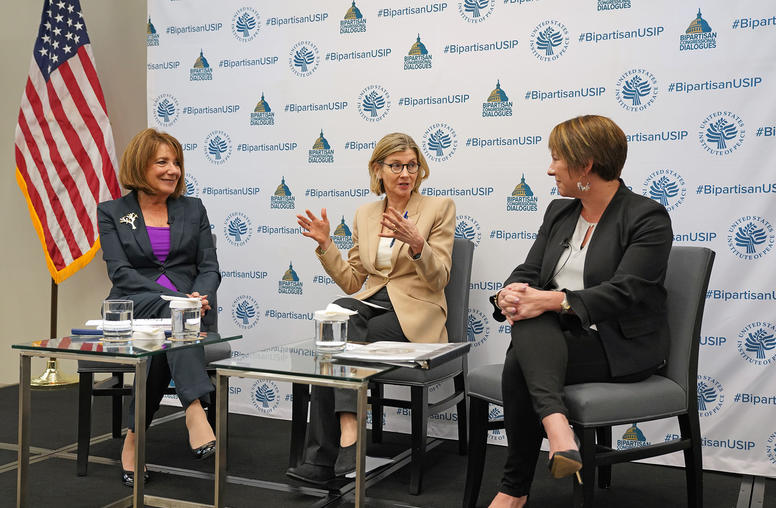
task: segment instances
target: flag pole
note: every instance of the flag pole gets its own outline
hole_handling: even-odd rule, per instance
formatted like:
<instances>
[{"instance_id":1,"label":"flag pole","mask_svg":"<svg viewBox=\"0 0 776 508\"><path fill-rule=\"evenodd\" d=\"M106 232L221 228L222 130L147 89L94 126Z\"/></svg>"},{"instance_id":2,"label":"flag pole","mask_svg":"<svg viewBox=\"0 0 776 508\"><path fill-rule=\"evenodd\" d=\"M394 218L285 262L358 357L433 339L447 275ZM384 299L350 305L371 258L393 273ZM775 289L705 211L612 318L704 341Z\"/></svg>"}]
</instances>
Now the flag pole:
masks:
<instances>
[{"instance_id":1,"label":"flag pole","mask_svg":"<svg viewBox=\"0 0 776 508\"><path fill-rule=\"evenodd\" d=\"M78 376L64 374L58 370L58 363L56 358L49 358L44 372L37 378L31 379L31 387L40 389L64 387L78 383ZM52 277L51 282L50 313L50 339L57 338L57 321L58 299L58 286Z\"/></svg>"}]
</instances>

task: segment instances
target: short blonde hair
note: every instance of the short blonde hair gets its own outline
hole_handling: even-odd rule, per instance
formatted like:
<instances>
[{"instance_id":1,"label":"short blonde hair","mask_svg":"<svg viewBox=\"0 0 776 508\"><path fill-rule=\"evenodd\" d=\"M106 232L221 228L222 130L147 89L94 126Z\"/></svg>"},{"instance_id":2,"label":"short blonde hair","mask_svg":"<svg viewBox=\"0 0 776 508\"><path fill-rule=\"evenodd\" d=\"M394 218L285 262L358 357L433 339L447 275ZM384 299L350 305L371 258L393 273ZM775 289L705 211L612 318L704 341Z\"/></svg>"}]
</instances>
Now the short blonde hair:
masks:
<instances>
[{"instance_id":1,"label":"short blonde hair","mask_svg":"<svg viewBox=\"0 0 776 508\"><path fill-rule=\"evenodd\" d=\"M377 142L369 162L370 190L375 194L379 196L384 194L385 190L380 176L381 163L389 156L394 153L404 151L410 149L415 152L419 166L416 180L412 191L417 191L422 181L428 178L430 174L430 170L420 148L409 135L402 133L390 133Z\"/></svg>"},{"instance_id":2,"label":"short blonde hair","mask_svg":"<svg viewBox=\"0 0 776 508\"><path fill-rule=\"evenodd\" d=\"M609 118L596 115L586 115L573 118L556 125L550 133L548 144L550 149L555 155L564 160L570 169L577 170L584 167L588 162L592 161L592 171L606 181L611 181L619 178L627 157L627 139L621 128Z\"/></svg>"},{"instance_id":3,"label":"short blonde hair","mask_svg":"<svg viewBox=\"0 0 776 508\"><path fill-rule=\"evenodd\" d=\"M119 180L122 186L128 190L141 191L151 194L154 192L147 180L146 175L148 166L156 155L158 149L161 144L166 144L172 149L179 164L181 174L174 191L170 197L177 198L183 194L185 189L185 183L184 160L182 146L176 138L169 134L157 131L151 128L147 128L134 136L126 148L121 159L119 173Z\"/></svg>"}]
</instances>

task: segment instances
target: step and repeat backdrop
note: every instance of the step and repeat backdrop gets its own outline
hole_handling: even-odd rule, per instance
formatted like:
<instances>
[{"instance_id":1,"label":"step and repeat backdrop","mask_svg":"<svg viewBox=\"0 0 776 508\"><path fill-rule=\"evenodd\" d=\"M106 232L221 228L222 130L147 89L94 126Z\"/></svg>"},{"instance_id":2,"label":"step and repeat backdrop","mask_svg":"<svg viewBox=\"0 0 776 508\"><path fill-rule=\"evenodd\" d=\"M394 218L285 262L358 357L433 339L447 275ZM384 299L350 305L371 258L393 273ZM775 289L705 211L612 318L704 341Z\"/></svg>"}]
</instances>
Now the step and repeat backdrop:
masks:
<instances>
[{"instance_id":1,"label":"step and repeat backdrop","mask_svg":"<svg viewBox=\"0 0 776 508\"><path fill-rule=\"evenodd\" d=\"M612 117L629 136L629 157L622 175L628 187L665 205L672 218L676 244L709 247L717 252L702 331L698 389L705 468L776 477L776 254L774 250L776 215L776 58L776 8L771 2L599 0L298 1L294 2L149 0L147 29L148 125L175 135L184 146L187 194L203 199L216 237L223 280L218 295L220 331L245 336L233 345L234 355L313 336L312 314L342 293L316 261L313 241L302 236L294 215L327 207L335 243L344 253L351 245L352 216L357 207L378 197L370 194L367 163L376 141L391 131L408 132L421 146L432 172L421 193L454 198L457 208L456 234L476 243L469 311L470 366L501 362L510 337L510 326L493 321L487 299L528 252L548 203L559 196L549 176L548 134L554 125L576 115L595 113ZM290 384L234 379L230 388L230 408L241 413L282 418L290 417ZM676 439L679 428L667 422L616 427L615 446L627 448ZM458 416L450 411L433 417L429 433L454 439ZM407 433L410 423L408 411L385 408L386 428ZM444 384L434 388L432 397L442 397L450 388ZM505 444L504 433L492 432L490 442ZM676 453L661 462L683 464Z\"/></svg>"}]
</instances>

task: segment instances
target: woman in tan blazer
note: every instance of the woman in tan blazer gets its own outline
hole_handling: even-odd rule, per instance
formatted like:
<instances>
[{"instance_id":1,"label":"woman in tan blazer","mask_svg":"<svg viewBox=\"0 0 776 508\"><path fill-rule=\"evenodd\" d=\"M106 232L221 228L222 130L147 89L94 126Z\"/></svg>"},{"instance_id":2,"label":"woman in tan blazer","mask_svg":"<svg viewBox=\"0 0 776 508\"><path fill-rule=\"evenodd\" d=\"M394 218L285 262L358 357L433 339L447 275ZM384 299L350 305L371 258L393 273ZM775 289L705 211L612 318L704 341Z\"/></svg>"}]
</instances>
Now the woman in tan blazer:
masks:
<instances>
[{"instance_id":1,"label":"woman in tan blazer","mask_svg":"<svg viewBox=\"0 0 776 508\"><path fill-rule=\"evenodd\" d=\"M337 300L336 304L358 311L348 322L348 338L368 341L389 340L420 342L446 342L447 309L444 290L449 280L455 223L455 204L451 199L425 196L419 193L420 183L429 176L429 169L421 150L409 135L393 132L381 139L376 145L368 165L371 189L377 196L385 195L384 199L361 206L356 212L353 224L353 245L345 260L330 238L330 225L324 208L319 219L310 211L296 217L304 235L318 242L316 253L326 271L344 292L356 296ZM321 485L355 469L356 403L354 391L313 387L311 402L311 422L307 432L305 462L287 471L288 476Z\"/></svg>"}]
</instances>

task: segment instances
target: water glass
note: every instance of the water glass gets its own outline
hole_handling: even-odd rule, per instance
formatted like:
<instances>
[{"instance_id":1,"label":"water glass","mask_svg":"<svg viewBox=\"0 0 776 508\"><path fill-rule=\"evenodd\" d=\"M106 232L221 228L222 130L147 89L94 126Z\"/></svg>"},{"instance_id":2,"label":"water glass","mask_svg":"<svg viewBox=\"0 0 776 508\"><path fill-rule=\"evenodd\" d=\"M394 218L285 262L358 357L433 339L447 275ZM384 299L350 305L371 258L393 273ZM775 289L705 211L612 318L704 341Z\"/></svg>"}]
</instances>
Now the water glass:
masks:
<instances>
[{"instance_id":1,"label":"water glass","mask_svg":"<svg viewBox=\"0 0 776 508\"><path fill-rule=\"evenodd\" d=\"M320 311L314 312L315 334L315 338L316 350L324 352L340 352L345 349L347 341L347 330L348 316L330 316Z\"/></svg>"},{"instance_id":2,"label":"water glass","mask_svg":"<svg viewBox=\"0 0 776 508\"><path fill-rule=\"evenodd\" d=\"M201 300L174 300L170 302L171 318L171 340L194 340L199 338L201 319Z\"/></svg>"},{"instance_id":3,"label":"water glass","mask_svg":"<svg viewBox=\"0 0 776 508\"><path fill-rule=\"evenodd\" d=\"M108 341L127 341L131 339L133 327L133 300L105 300L103 303L103 340Z\"/></svg>"}]
</instances>

